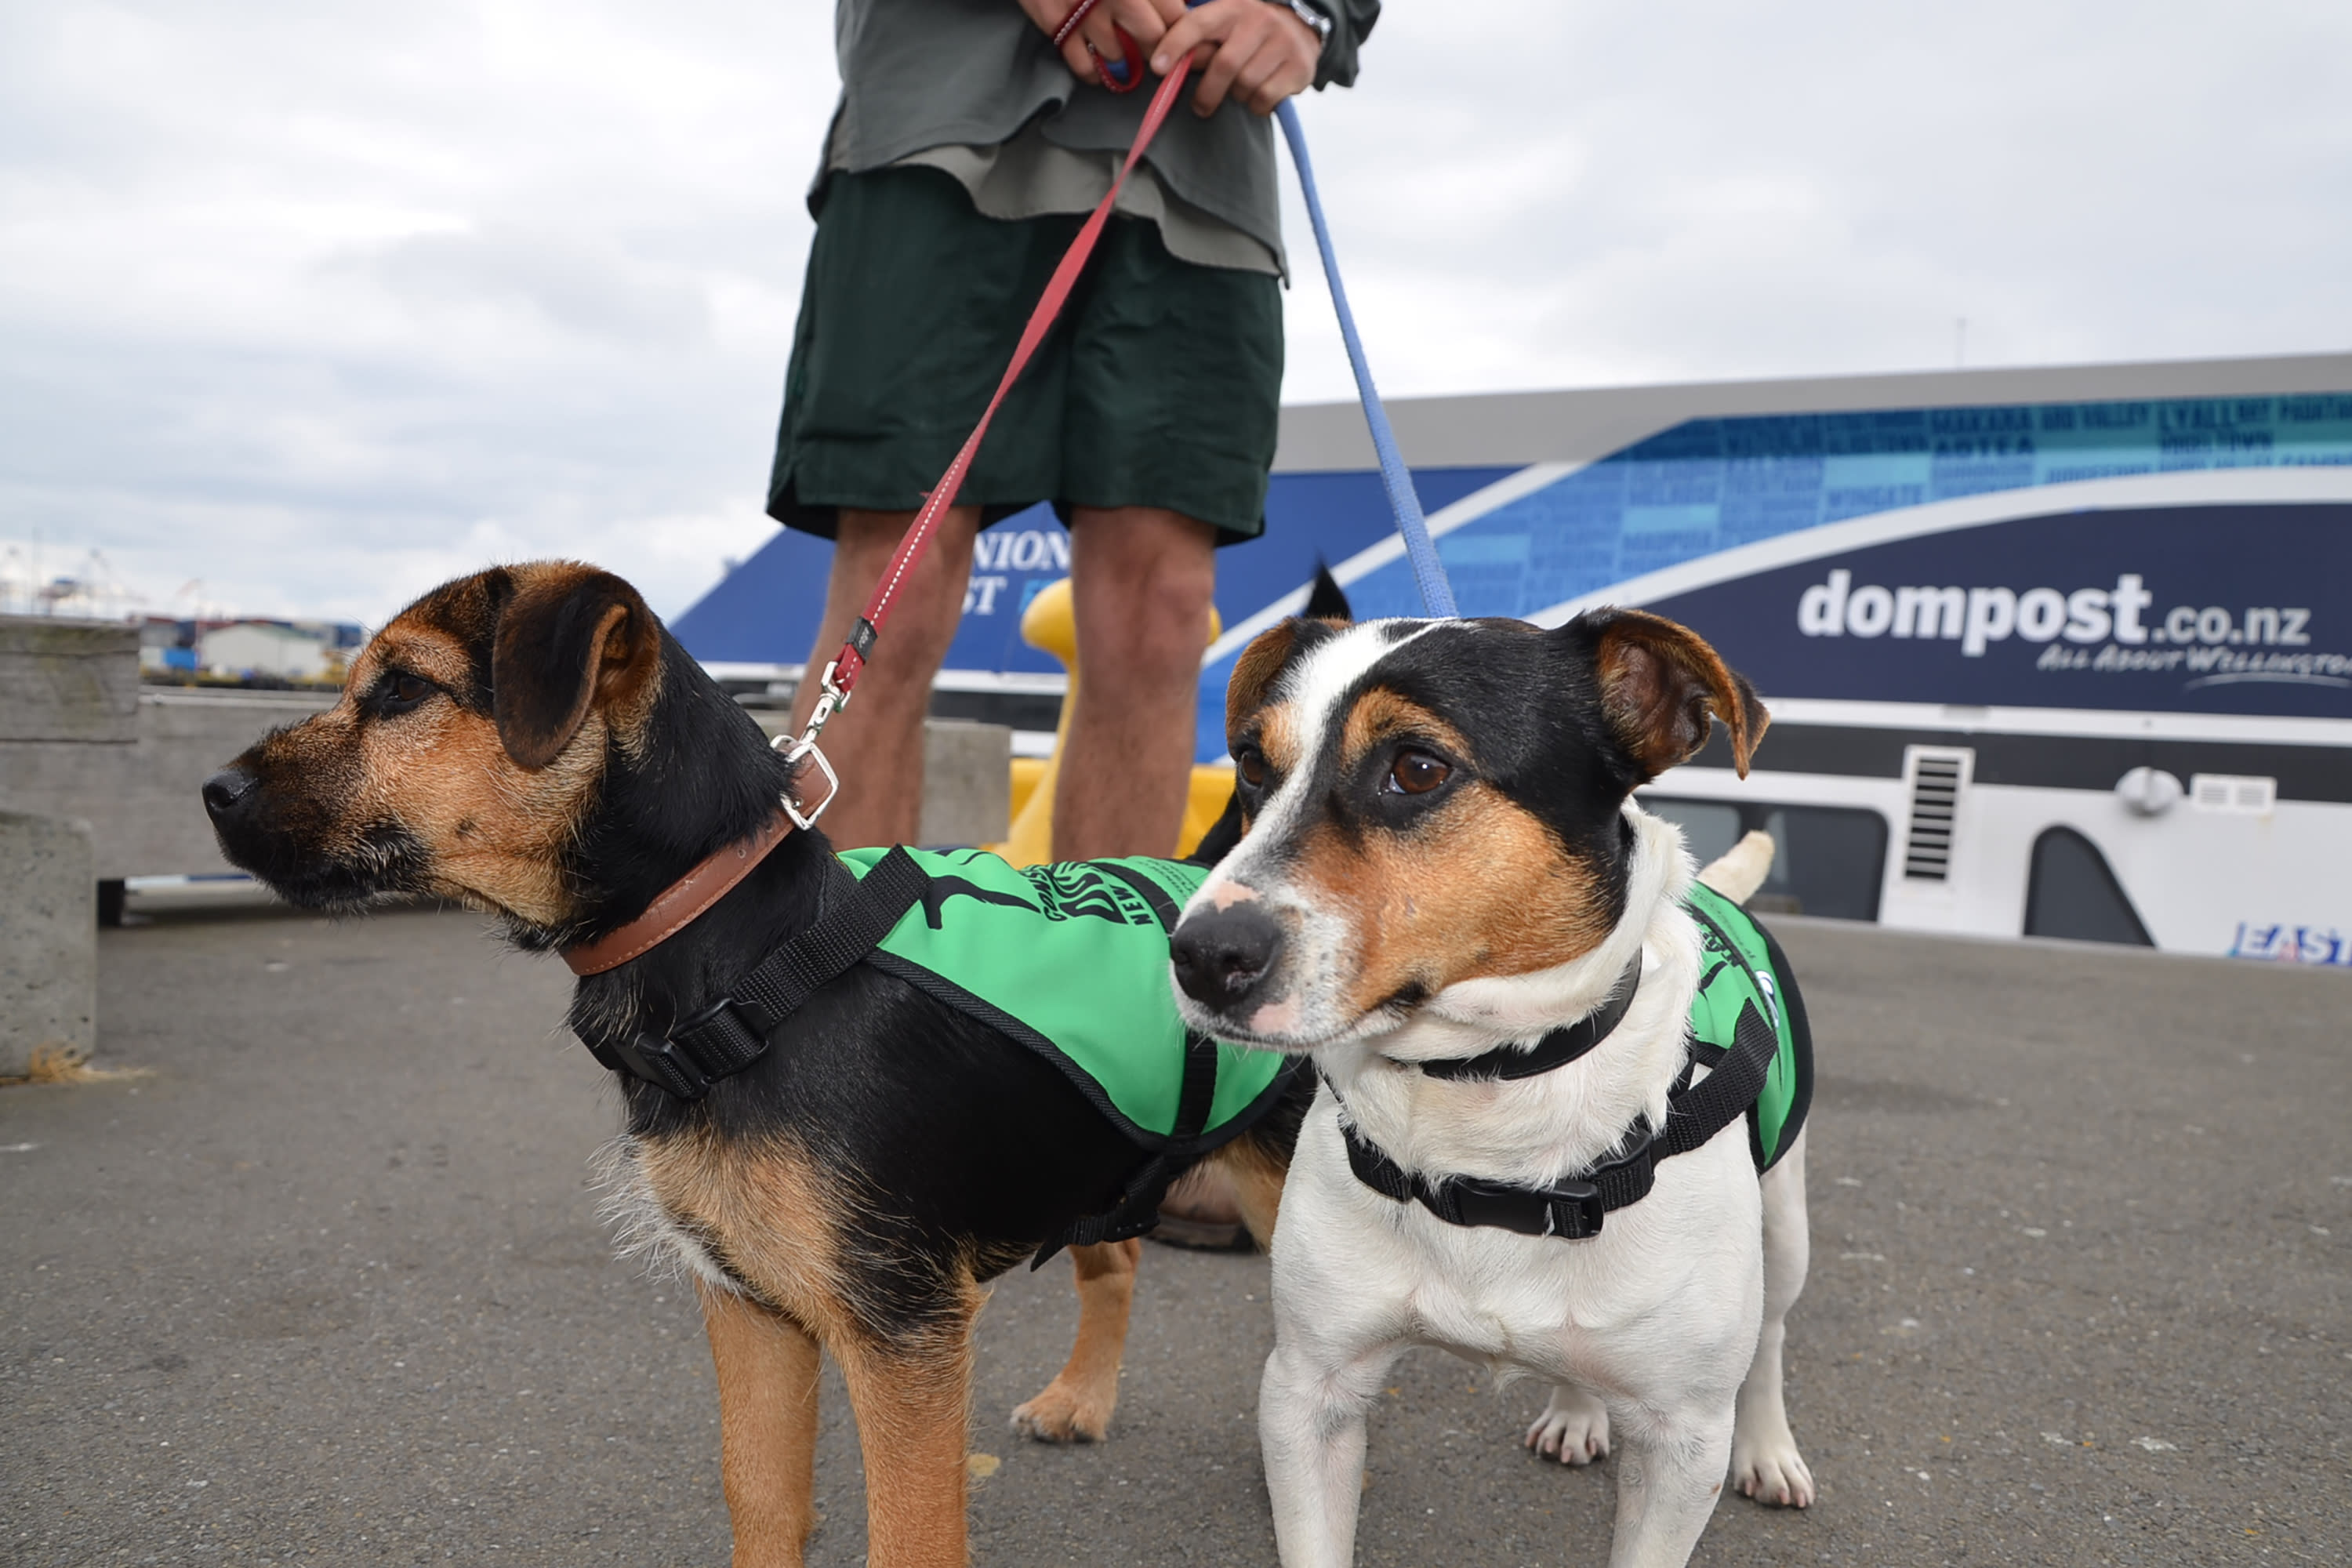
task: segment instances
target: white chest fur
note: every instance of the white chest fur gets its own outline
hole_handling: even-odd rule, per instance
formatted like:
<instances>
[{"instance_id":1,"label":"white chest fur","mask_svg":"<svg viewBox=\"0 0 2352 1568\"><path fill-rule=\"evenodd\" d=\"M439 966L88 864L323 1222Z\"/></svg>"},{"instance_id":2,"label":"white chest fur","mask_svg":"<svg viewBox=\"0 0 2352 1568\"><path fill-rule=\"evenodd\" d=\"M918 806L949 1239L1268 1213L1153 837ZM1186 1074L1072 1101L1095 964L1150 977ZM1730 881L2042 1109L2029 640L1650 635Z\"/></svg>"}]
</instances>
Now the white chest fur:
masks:
<instances>
[{"instance_id":1,"label":"white chest fur","mask_svg":"<svg viewBox=\"0 0 2352 1568\"><path fill-rule=\"evenodd\" d=\"M1571 963L1540 973L1451 986L1396 1032L1318 1053L1328 1085L1307 1121L1289 1179L1276 1253L1277 1309L1286 1320L1301 1300L1343 1336L1441 1344L1475 1358L1606 1387L1632 1389L1647 1357L1716 1363L1708 1385L1735 1386L1754 1342L1761 1290L1758 1185L1743 1138L1729 1129L1704 1149L1658 1164L1655 1186L1641 1202L1610 1214L1600 1236L1577 1242L1449 1225L1417 1204L1393 1202L1355 1178L1339 1132L1339 1103L1367 1139L1406 1169L1431 1178L1463 1173L1520 1185L1546 1184L1587 1169L1615 1148L1639 1117L1660 1126L1683 1059L1700 952L1696 931L1680 904L1691 875L1678 833L1667 824L1632 811L1637 839L1624 921L1606 942ZM1617 1027L1588 1054L1554 1070L1513 1082L1454 1081L1428 1077L1414 1064L1529 1039L1596 1009L1637 952L1643 961L1641 988Z\"/></svg>"}]
</instances>

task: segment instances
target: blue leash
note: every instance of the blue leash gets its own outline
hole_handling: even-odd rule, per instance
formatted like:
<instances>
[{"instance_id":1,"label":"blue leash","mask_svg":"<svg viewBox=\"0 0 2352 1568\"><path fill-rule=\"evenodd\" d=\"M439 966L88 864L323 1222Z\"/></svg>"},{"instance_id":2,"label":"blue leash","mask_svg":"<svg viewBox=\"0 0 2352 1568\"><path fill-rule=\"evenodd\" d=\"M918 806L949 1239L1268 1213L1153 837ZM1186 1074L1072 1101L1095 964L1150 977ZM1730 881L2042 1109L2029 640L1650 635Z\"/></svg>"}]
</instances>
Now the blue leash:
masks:
<instances>
[{"instance_id":1,"label":"blue leash","mask_svg":"<svg viewBox=\"0 0 2352 1568\"><path fill-rule=\"evenodd\" d=\"M1370 373L1346 295L1295 103L1286 98L1276 110L1300 182L1330 292L1390 501L1427 611L1434 617L1457 617L1457 605Z\"/></svg>"}]
</instances>

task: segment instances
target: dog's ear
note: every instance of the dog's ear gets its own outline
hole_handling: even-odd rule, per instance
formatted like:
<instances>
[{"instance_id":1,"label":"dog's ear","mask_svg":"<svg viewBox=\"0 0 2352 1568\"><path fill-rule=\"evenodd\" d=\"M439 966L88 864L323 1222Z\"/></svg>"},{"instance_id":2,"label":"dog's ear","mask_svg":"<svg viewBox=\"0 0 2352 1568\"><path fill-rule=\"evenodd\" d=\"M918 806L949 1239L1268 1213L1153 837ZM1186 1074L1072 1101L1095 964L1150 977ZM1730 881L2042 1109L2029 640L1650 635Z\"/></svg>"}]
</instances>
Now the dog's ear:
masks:
<instances>
[{"instance_id":1,"label":"dog's ear","mask_svg":"<svg viewBox=\"0 0 2352 1568\"><path fill-rule=\"evenodd\" d=\"M518 765L533 771L550 765L576 735L592 709L634 711L650 693L661 658L658 624L635 589L617 576L583 565L567 563L536 571L516 571L513 592L498 614L492 662L493 713L504 750Z\"/></svg>"},{"instance_id":2,"label":"dog's ear","mask_svg":"<svg viewBox=\"0 0 2352 1568\"><path fill-rule=\"evenodd\" d=\"M1263 704L1274 681L1290 658L1298 640L1300 622L1287 618L1257 636L1240 654L1228 684L1226 710L1227 734L1236 731L1244 716Z\"/></svg>"},{"instance_id":3,"label":"dog's ear","mask_svg":"<svg viewBox=\"0 0 2352 1568\"><path fill-rule=\"evenodd\" d=\"M1769 724L1769 715L1748 679L1730 670L1705 639L1675 622L1641 611L1608 608L1580 616L1563 628L1589 648L1606 720L1646 781L1696 754L1711 733L1711 713L1727 725L1736 773L1744 779L1752 755Z\"/></svg>"},{"instance_id":4,"label":"dog's ear","mask_svg":"<svg viewBox=\"0 0 2352 1568\"><path fill-rule=\"evenodd\" d=\"M1275 680L1299 647L1329 635L1334 626L1353 624L1352 610L1340 586L1319 558L1317 572L1310 584L1307 600L1297 616L1286 618L1255 637L1238 657L1228 685L1226 712L1228 734L1235 729L1243 716L1264 702Z\"/></svg>"},{"instance_id":5,"label":"dog's ear","mask_svg":"<svg viewBox=\"0 0 2352 1568\"><path fill-rule=\"evenodd\" d=\"M1342 588L1320 558L1309 591L1308 597L1299 615L1306 618L1352 624L1354 618L1351 606Z\"/></svg>"}]
</instances>

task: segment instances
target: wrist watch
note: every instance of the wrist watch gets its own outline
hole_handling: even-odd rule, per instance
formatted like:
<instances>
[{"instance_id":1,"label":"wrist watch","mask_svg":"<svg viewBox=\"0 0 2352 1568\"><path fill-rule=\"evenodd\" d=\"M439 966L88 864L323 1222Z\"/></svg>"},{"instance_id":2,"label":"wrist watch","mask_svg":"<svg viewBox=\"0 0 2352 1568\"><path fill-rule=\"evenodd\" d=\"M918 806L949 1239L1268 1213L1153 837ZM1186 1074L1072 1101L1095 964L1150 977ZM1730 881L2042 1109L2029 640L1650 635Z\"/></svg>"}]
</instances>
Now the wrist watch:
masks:
<instances>
[{"instance_id":1,"label":"wrist watch","mask_svg":"<svg viewBox=\"0 0 2352 1568\"><path fill-rule=\"evenodd\" d=\"M1316 35L1319 46L1328 46L1333 28L1333 22L1328 16L1302 0L1268 0L1268 2L1286 9L1295 16Z\"/></svg>"}]
</instances>

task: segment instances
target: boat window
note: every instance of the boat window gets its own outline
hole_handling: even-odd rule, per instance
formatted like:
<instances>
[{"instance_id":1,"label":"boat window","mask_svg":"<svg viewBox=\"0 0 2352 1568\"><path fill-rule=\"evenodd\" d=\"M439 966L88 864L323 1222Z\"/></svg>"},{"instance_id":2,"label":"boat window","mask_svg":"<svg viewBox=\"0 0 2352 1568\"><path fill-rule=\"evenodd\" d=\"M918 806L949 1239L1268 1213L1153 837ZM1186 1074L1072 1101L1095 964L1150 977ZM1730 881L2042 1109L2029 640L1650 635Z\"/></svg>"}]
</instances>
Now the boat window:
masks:
<instances>
[{"instance_id":1,"label":"boat window","mask_svg":"<svg viewBox=\"0 0 2352 1568\"><path fill-rule=\"evenodd\" d=\"M1776 803L1738 803L1644 795L1639 798L1643 807L1681 826L1695 857L1702 866L1728 850L1748 830L1763 830L1774 837L1777 852L1771 872L1748 906L1759 913L1792 913L1870 921L1877 918L1888 835L1885 818L1876 810Z\"/></svg>"},{"instance_id":2,"label":"boat window","mask_svg":"<svg viewBox=\"0 0 2352 1568\"><path fill-rule=\"evenodd\" d=\"M1645 808L1681 827L1690 852L1702 868L1731 849L1745 831L1738 807L1713 802L1658 798L1643 795L1641 802Z\"/></svg>"},{"instance_id":3,"label":"boat window","mask_svg":"<svg viewBox=\"0 0 2352 1568\"><path fill-rule=\"evenodd\" d=\"M2104 855L2091 840L2074 829L2059 826L2043 831L2033 845L2023 935L2145 946L2155 944Z\"/></svg>"}]
</instances>

